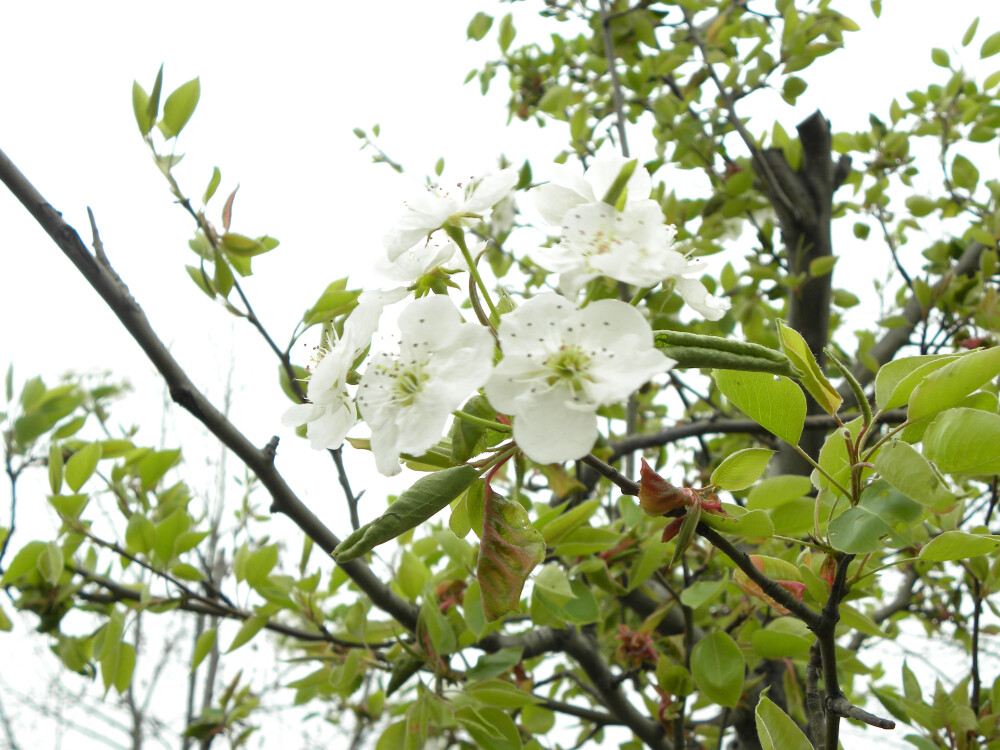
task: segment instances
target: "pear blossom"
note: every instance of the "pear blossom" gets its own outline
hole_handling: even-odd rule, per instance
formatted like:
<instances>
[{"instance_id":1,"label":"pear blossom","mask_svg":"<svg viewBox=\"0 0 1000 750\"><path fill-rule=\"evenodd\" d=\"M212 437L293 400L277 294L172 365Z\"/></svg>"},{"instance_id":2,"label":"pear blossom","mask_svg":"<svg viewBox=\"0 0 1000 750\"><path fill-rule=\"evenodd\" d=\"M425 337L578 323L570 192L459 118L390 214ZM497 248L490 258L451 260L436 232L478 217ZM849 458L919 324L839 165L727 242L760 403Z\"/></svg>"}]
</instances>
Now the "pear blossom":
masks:
<instances>
[{"instance_id":1,"label":"pear blossom","mask_svg":"<svg viewBox=\"0 0 1000 750\"><path fill-rule=\"evenodd\" d=\"M513 439L529 458L541 464L578 459L590 451L598 436L596 409L622 401L656 374L669 370L675 363L655 348L652 330L642 314L632 306L616 300L599 300L582 309L564 297L553 293L536 296L502 318L497 332L504 356L486 382L485 393L493 407L514 417Z\"/></svg>"},{"instance_id":2,"label":"pear blossom","mask_svg":"<svg viewBox=\"0 0 1000 750\"><path fill-rule=\"evenodd\" d=\"M616 280L642 287L652 287L667 281L686 303L708 319L719 320L728 308L728 302L711 297L700 281L689 277L701 269L675 248L676 227L666 224L660 205L649 197L652 180L645 168L637 166L625 186L625 198L621 211L602 200L629 160L612 154L604 154L580 177L561 164L552 182L535 189L536 208L547 222L561 227L561 242L554 247L542 247L528 252L531 259L543 268L560 274L559 290L572 297L589 281L599 276L607 276Z\"/></svg>"},{"instance_id":3,"label":"pear blossom","mask_svg":"<svg viewBox=\"0 0 1000 750\"><path fill-rule=\"evenodd\" d=\"M406 202L406 209L393 227L384 237L384 244L390 262L394 262L398 257L448 222L472 216L481 216L505 197L519 180L517 169L508 168L472 181L464 190L461 199L448 192L439 190L428 191Z\"/></svg>"},{"instance_id":4,"label":"pear blossom","mask_svg":"<svg viewBox=\"0 0 1000 750\"><path fill-rule=\"evenodd\" d=\"M391 281L409 286L415 284L420 278L439 266L445 266L453 260L458 252L458 247L450 238L443 241L433 240L422 241L400 254L393 261L386 255L378 259L375 264L375 271Z\"/></svg>"},{"instance_id":5,"label":"pear blossom","mask_svg":"<svg viewBox=\"0 0 1000 750\"><path fill-rule=\"evenodd\" d=\"M402 336L398 355L381 352L371 358L358 389L357 401L364 419L371 429L371 446L379 472L388 476L400 472L399 458L401 453L421 455L439 440L450 413L460 407L472 391L483 385L489 375L493 360L493 340L489 332L481 326L465 323L455 305L446 296L434 295L413 301L400 313L399 328Z\"/></svg>"},{"instance_id":6,"label":"pear blossom","mask_svg":"<svg viewBox=\"0 0 1000 750\"><path fill-rule=\"evenodd\" d=\"M358 298L358 305L345 322L342 335L321 349L319 361L310 375L306 394L308 403L291 406L281 418L284 426L297 427L306 423L311 447L317 450L335 449L341 446L347 434L358 420L354 400L347 387L347 379L355 361L368 346L377 327L384 306L405 297L405 290L393 290L388 292L365 292Z\"/></svg>"}]
</instances>

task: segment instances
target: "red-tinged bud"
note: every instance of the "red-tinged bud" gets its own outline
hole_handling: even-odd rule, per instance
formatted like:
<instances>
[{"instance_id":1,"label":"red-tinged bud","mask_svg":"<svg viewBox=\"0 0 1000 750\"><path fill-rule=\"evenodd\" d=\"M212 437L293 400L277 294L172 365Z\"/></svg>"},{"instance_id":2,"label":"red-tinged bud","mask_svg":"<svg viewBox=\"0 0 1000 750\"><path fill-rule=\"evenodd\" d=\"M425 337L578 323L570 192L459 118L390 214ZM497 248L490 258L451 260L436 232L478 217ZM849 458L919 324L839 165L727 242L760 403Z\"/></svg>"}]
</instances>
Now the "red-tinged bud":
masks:
<instances>
[{"instance_id":1,"label":"red-tinged bud","mask_svg":"<svg viewBox=\"0 0 1000 750\"><path fill-rule=\"evenodd\" d=\"M623 624L619 624L619 633L615 638L620 641L615 655L619 661L638 668L644 664L656 664L659 656L653 644L654 640L650 634L641 630L637 631L632 630Z\"/></svg>"},{"instance_id":2,"label":"red-tinged bud","mask_svg":"<svg viewBox=\"0 0 1000 750\"><path fill-rule=\"evenodd\" d=\"M821 566L819 577L827 582L832 588L833 584L837 565L835 558L830 555L826 555Z\"/></svg>"},{"instance_id":3,"label":"red-tinged bud","mask_svg":"<svg viewBox=\"0 0 1000 750\"><path fill-rule=\"evenodd\" d=\"M715 515L728 516L729 514L722 508L722 504L717 495L712 494L708 497L704 497L700 499L701 508L703 512L711 513Z\"/></svg>"},{"instance_id":4,"label":"red-tinged bud","mask_svg":"<svg viewBox=\"0 0 1000 750\"><path fill-rule=\"evenodd\" d=\"M680 516L672 521L664 528L661 539L661 542L665 543L674 539L678 533L683 523L685 516Z\"/></svg>"},{"instance_id":5,"label":"red-tinged bud","mask_svg":"<svg viewBox=\"0 0 1000 750\"><path fill-rule=\"evenodd\" d=\"M641 468L639 499L640 506L647 515L654 516L661 516L679 508L692 505L697 499L696 493L691 488L678 488L667 482L650 467L643 458Z\"/></svg>"}]
</instances>

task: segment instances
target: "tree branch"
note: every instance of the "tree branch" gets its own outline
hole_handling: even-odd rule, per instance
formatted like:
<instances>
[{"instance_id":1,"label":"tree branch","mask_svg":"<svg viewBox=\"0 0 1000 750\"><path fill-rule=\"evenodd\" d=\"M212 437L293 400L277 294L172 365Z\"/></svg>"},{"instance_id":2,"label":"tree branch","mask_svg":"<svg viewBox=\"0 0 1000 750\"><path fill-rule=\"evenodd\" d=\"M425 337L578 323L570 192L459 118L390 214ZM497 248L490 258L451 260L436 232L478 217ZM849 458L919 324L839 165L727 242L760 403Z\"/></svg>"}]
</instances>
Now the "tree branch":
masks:
<instances>
[{"instance_id":1,"label":"tree branch","mask_svg":"<svg viewBox=\"0 0 1000 750\"><path fill-rule=\"evenodd\" d=\"M611 442L613 452L609 461L613 462L628 452L665 445L685 438L713 434L746 433L769 434L767 430L755 421L748 419L710 419L681 424L653 433L630 436ZM824 414L806 416L804 424L806 429L836 429L838 425L836 417ZM877 422L889 424L899 424L906 420L906 409L894 409L881 414ZM841 416L841 421L846 422L855 418L858 414Z\"/></svg>"},{"instance_id":2,"label":"tree branch","mask_svg":"<svg viewBox=\"0 0 1000 750\"><path fill-rule=\"evenodd\" d=\"M649 747L658 750L673 750L673 745L667 737L661 725L638 712L615 681L614 676L600 655L596 640L573 627L563 630L562 644L565 652L575 660L585 672L607 708L613 714Z\"/></svg>"},{"instance_id":3,"label":"tree branch","mask_svg":"<svg viewBox=\"0 0 1000 750\"><path fill-rule=\"evenodd\" d=\"M4 153L0 150L0 179L30 213L108 305L167 382L171 398L192 414L218 439L235 453L260 479L272 497L272 511L285 514L328 555L341 541L300 501L273 464L273 454L256 447L201 393L156 335L143 311L111 266L91 255L76 232L30 183ZM360 558L341 565L345 572L372 600L375 605L392 616L410 631L415 630L419 611L416 606L395 594Z\"/></svg>"}]
</instances>

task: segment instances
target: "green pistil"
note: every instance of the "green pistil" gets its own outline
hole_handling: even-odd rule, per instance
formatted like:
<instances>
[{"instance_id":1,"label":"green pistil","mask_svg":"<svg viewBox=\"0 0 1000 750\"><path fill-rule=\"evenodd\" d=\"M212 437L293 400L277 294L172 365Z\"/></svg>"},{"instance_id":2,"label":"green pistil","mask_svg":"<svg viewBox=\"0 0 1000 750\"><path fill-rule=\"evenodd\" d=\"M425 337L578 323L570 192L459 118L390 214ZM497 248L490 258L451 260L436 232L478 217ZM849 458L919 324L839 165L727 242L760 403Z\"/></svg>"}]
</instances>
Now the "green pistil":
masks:
<instances>
[{"instance_id":1,"label":"green pistil","mask_svg":"<svg viewBox=\"0 0 1000 750\"><path fill-rule=\"evenodd\" d=\"M395 387L398 403L404 406L411 406L417 393L421 392L423 383L428 379L428 375L423 372L422 368L414 367L415 368L399 371L395 380Z\"/></svg>"},{"instance_id":2,"label":"green pistil","mask_svg":"<svg viewBox=\"0 0 1000 750\"><path fill-rule=\"evenodd\" d=\"M558 352L554 354L546 361L546 365L552 374L548 378L548 385L554 385L560 381L564 382L574 391L582 390L583 384L590 362L590 357L577 346L563 346Z\"/></svg>"}]
</instances>

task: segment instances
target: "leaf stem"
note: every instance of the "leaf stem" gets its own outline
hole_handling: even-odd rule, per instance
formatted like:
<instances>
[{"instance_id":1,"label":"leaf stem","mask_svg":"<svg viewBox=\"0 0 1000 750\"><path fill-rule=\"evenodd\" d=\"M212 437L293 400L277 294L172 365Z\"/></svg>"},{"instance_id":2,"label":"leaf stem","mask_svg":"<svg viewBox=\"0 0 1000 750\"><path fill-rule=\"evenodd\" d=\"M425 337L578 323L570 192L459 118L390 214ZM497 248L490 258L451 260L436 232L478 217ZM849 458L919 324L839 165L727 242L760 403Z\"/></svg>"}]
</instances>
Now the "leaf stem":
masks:
<instances>
[{"instance_id":1,"label":"leaf stem","mask_svg":"<svg viewBox=\"0 0 1000 750\"><path fill-rule=\"evenodd\" d=\"M470 423L490 429L506 433L511 433L513 428L509 425L505 425L499 422L482 418L457 409L452 415L457 418Z\"/></svg>"},{"instance_id":2,"label":"leaf stem","mask_svg":"<svg viewBox=\"0 0 1000 750\"><path fill-rule=\"evenodd\" d=\"M479 288L490 310L491 315L499 320L499 313L490 296L483 280L473 259L465 241L464 233L461 228L447 223L444 227L445 231L448 235L458 246L469 268L470 275L475 279L476 284Z\"/></svg>"}]
</instances>

